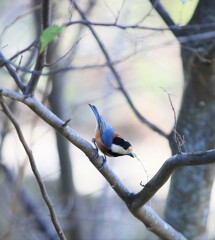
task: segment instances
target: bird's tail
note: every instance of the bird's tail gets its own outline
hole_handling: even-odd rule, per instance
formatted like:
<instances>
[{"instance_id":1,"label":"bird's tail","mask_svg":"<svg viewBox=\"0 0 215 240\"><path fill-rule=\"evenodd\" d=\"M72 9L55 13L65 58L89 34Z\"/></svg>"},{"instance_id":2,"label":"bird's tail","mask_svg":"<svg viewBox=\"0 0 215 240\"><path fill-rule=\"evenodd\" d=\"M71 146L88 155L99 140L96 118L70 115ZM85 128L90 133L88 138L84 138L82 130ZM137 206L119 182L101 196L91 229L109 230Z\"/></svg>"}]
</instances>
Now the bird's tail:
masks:
<instances>
[{"instance_id":1,"label":"bird's tail","mask_svg":"<svg viewBox=\"0 0 215 240\"><path fill-rule=\"evenodd\" d=\"M97 109L94 105L90 104L88 104L92 110L96 118L98 126L100 127L102 122L102 118L99 113Z\"/></svg>"}]
</instances>

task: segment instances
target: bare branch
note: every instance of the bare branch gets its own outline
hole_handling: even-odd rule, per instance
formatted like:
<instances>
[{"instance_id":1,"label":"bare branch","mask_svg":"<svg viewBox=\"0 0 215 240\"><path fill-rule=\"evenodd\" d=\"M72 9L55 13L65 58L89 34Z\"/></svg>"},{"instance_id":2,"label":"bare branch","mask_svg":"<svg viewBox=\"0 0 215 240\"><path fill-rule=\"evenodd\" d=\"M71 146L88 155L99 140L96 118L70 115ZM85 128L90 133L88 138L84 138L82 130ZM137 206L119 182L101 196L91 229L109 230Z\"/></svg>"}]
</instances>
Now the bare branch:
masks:
<instances>
[{"instance_id":1,"label":"bare branch","mask_svg":"<svg viewBox=\"0 0 215 240\"><path fill-rule=\"evenodd\" d=\"M142 206L164 185L171 175L174 170L179 167L186 166L191 166L202 165L211 164L215 163L215 150L207 150L209 151L205 151L193 153L181 153L173 156L166 160L162 166L152 179L148 182L140 192L134 195L131 199L131 203L130 208L138 208Z\"/></svg>"},{"instance_id":2,"label":"bare branch","mask_svg":"<svg viewBox=\"0 0 215 240\"><path fill-rule=\"evenodd\" d=\"M162 88L162 89L168 96L169 101L171 106L171 108L173 112L174 120L174 124L172 132L173 132L173 139L175 144L177 148L177 153L181 153L182 151L182 147L184 144L184 149L186 149L185 143L183 138L181 136L177 131L177 118L175 109L172 102L171 95L171 94L166 91L166 90ZM170 139L172 136L172 134L170 134L169 137Z\"/></svg>"},{"instance_id":3,"label":"bare branch","mask_svg":"<svg viewBox=\"0 0 215 240\"><path fill-rule=\"evenodd\" d=\"M25 52L30 50L32 47L36 46L36 44L38 41L39 40L34 40L32 43L22 50L18 52L11 57L9 58L11 59L6 60L6 57L4 63L1 59L0 64L0 68L4 66L6 63L10 63L13 59L17 58L17 57Z\"/></svg>"},{"instance_id":4,"label":"bare branch","mask_svg":"<svg viewBox=\"0 0 215 240\"><path fill-rule=\"evenodd\" d=\"M112 61L104 45L96 33L91 25L87 25L87 26L91 32L98 44L107 62L107 64L115 79L118 84L118 87L126 99L131 108L140 121L148 126L148 127L162 136L166 138L169 136L163 131L155 125L149 121L144 117L141 114L137 109L134 104L123 85L121 77L118 73L114 66L113 67ZM79 7L76 2L75 0L73 3L73 4L75 8L79 13L81 17L85 20L87 20L85 15L81 9Z\"/></svg>"},{"instance_id":5,"label":"bare branch","mask_svg":"<svg viewBox=\"0 0 215 240\"><path fill-rule=\"evenodd\" d=\"M183 36L183 33L186 31L194 30L205 29L213 31L215 24L215 23L210 23L196 24L181 26L176 24L171 26L163 27L155 27L143 25L139 23L133 24L121 24L114 22L109 22L111 23L105 22L96 22L88 20L85 20L81 19L83 20L69 21L66 23L65 24L66 27L73 25L80 24L87 25L91 25L97 27L113 27L121 29L128 29L143 30L162 31L160 32L167 31L176 31L180 33L180 36Z\"/></svg>"},{"instance_id":6,"label":"bare branch","mask_svg":"<svg viewBox=\"0 0 215 240\"><path fill-rule=\"evenodd\" d=\"M86 35L85 35L81 37L77 40L76 41L68 51L63 55L59 58L53 62L47 63L44 64L45 67L49 67L58 63L64 59L67 55L70 55L68 54L72 52L71 51L75 48L76 48L79 43Z\"/></svg>"},{"instance_id":7,"label":"bare branch","mask_svg":"<svg viewBox=\"0 0 215 240\"><path fill-rule=\"evenodd\" d=\"M171 28L173 34L174 34L176 38L180 36L181 35L178 31L173 28L172 27L176 25L163 6L160 1L161 0L150 0L151 3L154 7L158 13L167 25L170 29Z\"/></svg>"},{"instance_id":8,"label":"bare branch","mask_svg":"<svg viewBox=\"0 0 215 240\"><path fill-rule=\"evenodd\" d=\"M18 75L11 65L10 63L2 53L0 50L0 57L1 61L5 64L5 66L7 69L12 78L14 79L19 89L23 92L24 92L25 88L25 87Z\"/></svg>"},{"instance_id":9,"label":"bare branch","mask_svg":"<svg viewBox=\"0 0 215 240\"><path fill-rule=\"evenodd\" d=\"M171 240L187 240L181 233L176 231L173 227L161 219L157 214L150 206L146 205L144 205L144 207L131 210L130 208L130 210L134 216L144 223L148 230L155 233L160 239Z\"/></svg>"},{"instance_id":10,"label":"bare branch","mask_svg":"<svg viewBox=\"0 0 215 240\"><path fill-rule=\"evenodd\" d=\"M35 70L32 70L28 67L24 66L20 66L16 64L15 64L9 60L5 60L5 64L6 63L13 65L16 69L21 71L25 73L31 73L37 75L41 75L45 76L52 75L59 73L74 70L72 71L86 70L98 68L103 68L108 67L108 65L105 61L105 63L97 64L88 64L81 66L73 65L64 67L60 67L55 69L44 72ZM138 53L135 51L133 52L132 52L126 56L121 58L122 59L118 59L111 62L114 66L115 65L119 64L129 59ZM62 60L62 58L66 56L68 52L63 56L59 58L59 59L52 63L45 64L44 66L49 66L57 63ZM73 47L69 50L69 51L73 49ZM141 51L141 50L137 52L140 53Z\"/></svg>"},{"instance_id":11,"label":"bare branch","mask_svg":"<svg viewBox=\"0 0 215 240\"><path fill-rule=\"evenodd\" d=\"M28 157L30 162L31 167L39 186L43 197L48 207L52 221L58 235L61 240L66 240L66 238L61 227L59 221L58 223L57 215L56 215L54 207L49 197L48 193L44 184L41 177L36 165L33 154L26 141L19 125L12 113L4 102L3 98L4 97L0 96L0 103L4 112L10 120L11 122L14 126L16 130L17 134Z\"/></svg>"}]
</instances>

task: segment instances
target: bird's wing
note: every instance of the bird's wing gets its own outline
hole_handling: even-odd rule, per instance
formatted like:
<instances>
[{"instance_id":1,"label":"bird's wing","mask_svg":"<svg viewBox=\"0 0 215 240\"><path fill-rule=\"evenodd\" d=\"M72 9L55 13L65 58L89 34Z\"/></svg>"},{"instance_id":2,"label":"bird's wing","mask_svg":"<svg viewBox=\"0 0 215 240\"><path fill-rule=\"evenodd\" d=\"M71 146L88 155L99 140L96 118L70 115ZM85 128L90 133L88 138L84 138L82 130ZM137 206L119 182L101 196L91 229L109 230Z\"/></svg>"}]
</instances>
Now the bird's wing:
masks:
<instances>
[{"instance_id":1,"label":"bird's wing","mask_svg":"<svg viewBox=\"0 0 215 240\"><path fill-rule=\"evenodd\" d=\"M115 131L114 130L111 125L107 122L102 119L104 118L101 118L101 124L100 128L101 134L101 139L104 144L105 145L110 148L112 144L113 140L113 136Z\"/></svg>"},{"instance_id":2,"label":"bird's wing","mask_svg":"<svg viewBox=\"0 0 215 240\"><path fill-rule=\"evenodd\" d=\"M112 144L114 132L115 132L113 128L109 123L105 121L99 113L97 109L94 105L89 104L89 105L93 112L96 118L99 130L100 130L101 135L101 139L104 145L110 148Z\"/></svg>"}]
</instances>

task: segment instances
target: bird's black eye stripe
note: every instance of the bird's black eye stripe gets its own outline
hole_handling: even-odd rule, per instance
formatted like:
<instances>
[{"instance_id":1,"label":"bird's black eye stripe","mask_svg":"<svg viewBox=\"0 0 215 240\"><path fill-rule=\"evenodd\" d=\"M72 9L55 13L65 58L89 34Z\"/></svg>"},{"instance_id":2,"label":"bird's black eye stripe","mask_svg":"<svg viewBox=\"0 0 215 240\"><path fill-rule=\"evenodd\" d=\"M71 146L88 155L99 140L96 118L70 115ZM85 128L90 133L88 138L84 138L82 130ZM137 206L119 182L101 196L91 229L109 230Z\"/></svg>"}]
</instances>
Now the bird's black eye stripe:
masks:
<instances>
[{"instance_id":1,"label":"bird's black eye stripe","mask_svg":"<svg viewBox=\"0 0 215 240\"><path fill-rule=\"evenodd\" d=\"M114 138L113 139L113 144L114 144L118 145L122 147L126 150L132 145L127 141L120 137L116 137Z\"/></svg>"}]
</instances>

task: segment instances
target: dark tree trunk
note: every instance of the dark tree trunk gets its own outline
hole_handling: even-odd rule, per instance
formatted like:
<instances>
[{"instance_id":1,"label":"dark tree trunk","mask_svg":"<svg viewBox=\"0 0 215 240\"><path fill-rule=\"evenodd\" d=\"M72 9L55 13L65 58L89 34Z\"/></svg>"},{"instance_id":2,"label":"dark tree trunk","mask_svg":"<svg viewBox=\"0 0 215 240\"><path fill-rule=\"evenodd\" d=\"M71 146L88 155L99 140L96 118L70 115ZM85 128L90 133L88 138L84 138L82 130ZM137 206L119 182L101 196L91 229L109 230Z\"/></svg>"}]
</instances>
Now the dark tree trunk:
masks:
<instances>
[{"instance_id":1,"label":"dark tree trunk","mask_svg":"<svg viewBox=\"0 0 215 240\"><path fill-rule=\"evenodd\" d=\"M215 148L215 126L214 122L215 116L215 70L214 55L215 57L214 39L200 40L191 42L185 46L181 45L181 54L185 79L183 99L177 125L177 130L179 134L185 138L185 144L188 152L197 151ZM206 229L209 210L211 192L214 176L214 166L187 167L176 170L172 176L170 188L166 206L165 215L166 220L174 227L185 235L189 239L207 239ZM211 23L215 18L215 1L205 0L199 3L192 19L189 24L200 24ZM204 31L200 30L193 31L189 34L203 33L210 30L205 28ZM176 146L170 143L173 153L176 153Z\"/></svg>"},{"instance_id":2,"label":"dark tree trunk","mask_svg":"<svg viewBox=\"0 0 215 240\"><path fill-rule=\"evenodd\" d=\"M70 223L70 228L65 231L67 236L69 239L73 237L78 240L81 239L80 223L78 215L78 211L76 201L76 193L73 180L73 175L71 161L71 157L69 151L69 142L61 135L57 132L55 132L56 136L56 145L59 157L61 171L60 178L61 183L60 186L60 198L63 204L68 205L72 205L73 206L67 214L66 221ZM58 116L62 118L65 114L64 107L65 109L64 96L64 82L63 76L54 75L56 76L52 78L52 90L49 99L52 111Z\"/></svg>"}]
</instances>

